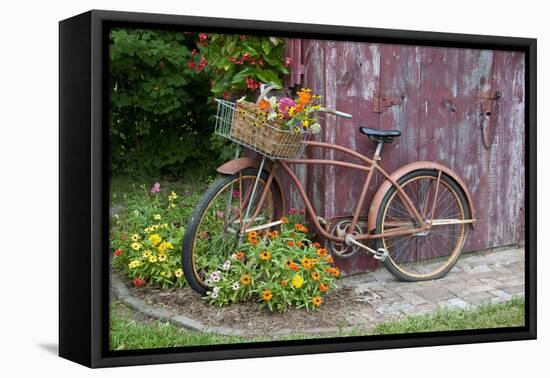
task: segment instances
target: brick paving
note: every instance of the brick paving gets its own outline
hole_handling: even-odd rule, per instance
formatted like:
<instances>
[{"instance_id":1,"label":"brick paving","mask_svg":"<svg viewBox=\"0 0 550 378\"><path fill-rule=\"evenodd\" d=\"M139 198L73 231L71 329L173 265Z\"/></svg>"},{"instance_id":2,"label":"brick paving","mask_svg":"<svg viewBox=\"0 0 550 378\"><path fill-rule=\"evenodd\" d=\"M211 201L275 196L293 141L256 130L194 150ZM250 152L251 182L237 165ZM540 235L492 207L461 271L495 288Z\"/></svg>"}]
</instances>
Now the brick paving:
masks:
<instances>
[{"instance_id":1,"label":"brick paving","mask_svg":"<svg viewBox=\"0 0 550 378\"><path fill-rule=\"evenodd\" d=\"M420 314L432 312L439 307L458 308L464 309L487 303L499 303L515 297L524 297L524 248L500 248L476 253L467 253L462 256L454 267L445 277L438 280L413 283L397 281L389 272L382 268L374 272L347 277L339 281L339 286L353 290L357 302L364 302L364 307L359 304L354 312L349 314L347 321L351 323L379 322L387 318L407 314Z\"/></svg>"}]
</instances>

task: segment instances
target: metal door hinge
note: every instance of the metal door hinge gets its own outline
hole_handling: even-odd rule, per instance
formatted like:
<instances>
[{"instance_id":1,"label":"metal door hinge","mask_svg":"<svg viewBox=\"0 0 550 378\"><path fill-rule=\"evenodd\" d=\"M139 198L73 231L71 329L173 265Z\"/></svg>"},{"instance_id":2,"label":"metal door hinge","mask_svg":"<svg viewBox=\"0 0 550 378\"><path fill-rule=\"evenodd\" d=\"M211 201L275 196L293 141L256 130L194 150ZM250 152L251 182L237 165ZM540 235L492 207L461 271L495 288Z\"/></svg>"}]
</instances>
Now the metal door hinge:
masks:
<instances>
[{"instance_id":1,"label":"metal door hinge","mask_svg":"<svg viewBox=\"0 0 550 378\"><path fill-rule=\"evenodd\" d=\"M385 96L375 90L373 98L373 112L378 113L382 113L386 109L390 107L402 104L402 98L393 97Z\"/></svg>"}]
</instances>

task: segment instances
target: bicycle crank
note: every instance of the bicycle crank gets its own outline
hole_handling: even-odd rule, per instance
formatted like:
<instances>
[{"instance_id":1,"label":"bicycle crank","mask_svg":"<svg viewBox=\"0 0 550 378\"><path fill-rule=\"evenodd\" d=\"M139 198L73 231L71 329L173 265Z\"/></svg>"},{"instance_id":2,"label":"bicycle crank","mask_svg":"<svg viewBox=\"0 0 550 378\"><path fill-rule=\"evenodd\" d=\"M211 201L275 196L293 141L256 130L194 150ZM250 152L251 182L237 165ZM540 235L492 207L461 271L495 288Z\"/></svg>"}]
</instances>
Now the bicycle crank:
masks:
<instances>
[{"instance_id":1,"label":"bicycle crank","mask_svg":"<svg viewBox=\"0 0 550 378\"><path fill-rule=\"evenodd\" d=\"M353 235L352 234L348 234L345 239L346 243L350 246L354 245L365 250L373 255L373 258L382 262L388 257L388 252L387 250L383 248L379 248L378 250L373 249L355 240Z\"/></svg>"}]
</instances>

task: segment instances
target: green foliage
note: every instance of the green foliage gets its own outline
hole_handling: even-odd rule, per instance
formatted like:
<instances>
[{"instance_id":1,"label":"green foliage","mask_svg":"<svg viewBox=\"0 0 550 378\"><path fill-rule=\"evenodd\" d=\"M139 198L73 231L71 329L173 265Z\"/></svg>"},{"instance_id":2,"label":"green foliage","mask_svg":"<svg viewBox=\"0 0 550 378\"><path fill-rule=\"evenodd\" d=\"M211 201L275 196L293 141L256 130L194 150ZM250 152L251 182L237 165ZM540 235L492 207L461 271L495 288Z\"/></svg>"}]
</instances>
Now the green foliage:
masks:
<instances>
[{"instance_id":1,"label":"green foliage","mask_svg":"<svg viewBox=\"0 0 550 378\"><path fill-rule=\"evenodd\" d=\"M150 188L143 186L134 193L122 193L116 190L112 195L112 207L122 209L112 216L110 242L113 257L113 266L133 280L134 286L155 285L165 288L170 286L181 287L186 283L181 267L181 242L186 224L200 196L199 192L192 193L187 191L179 194L160 186Z\"/></svg>"},{"instance_id":2,"label":"green foliage","mask_svg":"<svg viewBox=\"0 0 550 378\"><path fill-rule=\"evenodd\" d=\"M249 93L259 87L260 83L271 83L278 87L283 87L283 75L288 74L288 62L284 55L285 47L284 38L227 34L213 34L199 33L197 43L199 51L189 62L189 66L197 72L207 71L212 78L211 89L215 97L235 97Z\"/></svg>"},{"instance_id":3,"label":"green foliage","mask_svg":"<svg viewBox=\"0 0 550 378\"><path fill-rule=\"evenodd\" d=\"M195 48L193 35L176 32L132 29L115 29L110 34L110 63L109 67L110 103L110 157L112 174L148 175L179 174L187 173L183 167L191 167L200 163L203 171L212 168L217 162L217 152L212 150L208 139L214 128L209 120L212 110L207 101L209 94L209 78L207 74L200 74L188 68L187 61L191 56L190 49Z\"/></svg>"},{"instance_id":4,"label":"green foliage","mask_svg":"<svg viewBox=\"0 0 550 378\"><path fill-rule=\"evenodd\" d=\"M307 236L307 228L299 223L298 215L293 215L291 219L283 218L283 224L280 231L269 232L263 237L256 232L248 233L246 242L216 271L212 272L207 280L211 289L206 298L210 303L221 306L252 299L260 301L260 307L264 307L272 311L286 311L289 307L303 308L310 310L319 308L323 302L323 297L334 285L334 279L340 275L338 268L332 267L332 260L327 251L318 244L310 241Z\"/></svg>"}]
</instances>

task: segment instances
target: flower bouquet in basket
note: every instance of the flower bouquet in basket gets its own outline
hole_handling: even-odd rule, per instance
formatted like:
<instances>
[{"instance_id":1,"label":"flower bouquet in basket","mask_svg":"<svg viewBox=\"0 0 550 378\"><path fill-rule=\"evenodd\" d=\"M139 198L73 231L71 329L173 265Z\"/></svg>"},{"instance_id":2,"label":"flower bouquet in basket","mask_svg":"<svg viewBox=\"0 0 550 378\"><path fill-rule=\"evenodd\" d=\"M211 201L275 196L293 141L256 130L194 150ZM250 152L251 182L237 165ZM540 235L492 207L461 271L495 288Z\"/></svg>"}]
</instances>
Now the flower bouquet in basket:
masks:
<instances>
[{"instance_id":1,"label":"flower bouquet in basket","mask_svg":"<svg viewBox=\"0 0 550 378\"><path fill-rule=\"evenodd\" d=\"M287 97L279 99L273 96L268 98L266 94L273 88L268 86L260 95L256 103L249 102L242 100L237 101L235 108L236 111L231 128L231 137L240 141L259 152L272 158L297 158L303 150L302 140L312 133L319 133L321 128L317 113L320 107L316 100L321 99L319 95L313 95L310 89L303 88L298 91L295 99Z\"/></svg>"}]
</instances>

